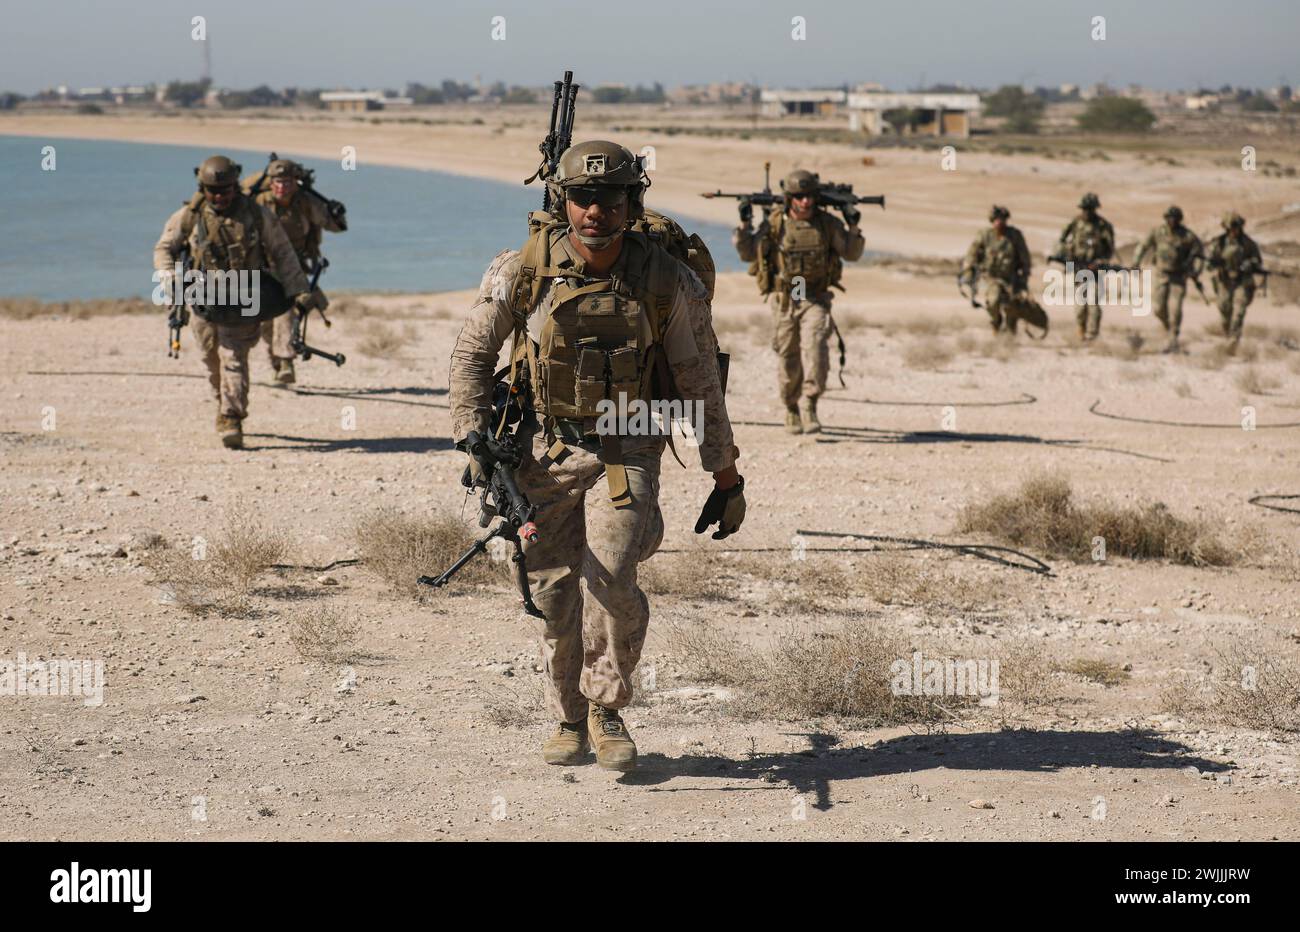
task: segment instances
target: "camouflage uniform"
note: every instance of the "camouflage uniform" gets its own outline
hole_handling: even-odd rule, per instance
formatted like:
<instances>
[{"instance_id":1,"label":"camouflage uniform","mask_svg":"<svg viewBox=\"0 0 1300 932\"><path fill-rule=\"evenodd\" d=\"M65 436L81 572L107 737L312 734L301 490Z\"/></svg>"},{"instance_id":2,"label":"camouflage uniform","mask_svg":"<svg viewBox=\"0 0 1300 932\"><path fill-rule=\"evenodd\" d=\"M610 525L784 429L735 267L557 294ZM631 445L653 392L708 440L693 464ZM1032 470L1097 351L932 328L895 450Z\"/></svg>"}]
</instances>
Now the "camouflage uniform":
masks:
<instances>
[{"instance_id":1,"label":"camouflage uniform","mask_svg":"<svg viewBox=\"0 0 1300 932\"><path fill-rule=\"evenodd\" d=\"M1055 252L1074 262L1076 273L1092 263L1107 263L1114 255L1114 231L1112 225L1099 215L1083 212L1064 228ZM1076 316L1080 337L1095 339L1099 332L1102 313L1099 303L1101 291L1101 277L1098 273L1094 277L1095 287L1084 283L1077 284L1075 298L1078 308Z\"/></svg>"},{"instance_id":2,"label":"camouflage uniform","mask_svg":"<svg viewBox=\"0 0 1300 932\"><path fill-rule=\"evenodd\" d=\"M1204 259L1202 243L1194 233L1180 223L1173 225L1167 222L1152 230L1136 251L1133 264L1137 268L1148 253L1154 255L1156 264L1156 280L1154 296L1154 313L1171 336L1171 343L1176 345L1180 332L1188 278L1200 275L1200 264Z\"/></svg>"},{"instance_id":3,"label":"camouflage uniform","mask_svg":"<svg viewBox=\"0 0 1300 932\"><path fill-rule=\"evenodd\" d=\"M1018 317L1014 311L1015 296L1025 290L1031 270L1031 257L1022 233L1015 227L1007 225L1001 234L994 228L983 229L969 248L964 260L961 275L968 278L977 271L984 276L984 300L993 330L998 331L1004 327L1011 333L1016 333Z\"/></svg>"},{"instance_id":4,"label":"camouflage uniform","mask_svg":"<svg viewBox=\"0 0 1300 932\"><path fill-rule=\"evenodd\" d=\"M766 219L754 230L743 224L733 229L732 240L741 261L754 262L765 249L776 258L772 290L767 299L774 317L773 349L779 357L778 389L788 411L797 412L801 396L812 403L824 392L829 365L829 342L832 329L830 278L832 264L838 260L855 261L863 255L865 240L856 224L849 227L819 207L809 221L794 220L788 213L776 214L774 223ZM791 293L796 275L804 278L804 298L796 299Z\"/></svg>"},{"instance_id":5,"label":"camouflage uniform","mask_svg":"<svg viewBox=\"0 0 1300 932\"><path fill-rule=\"evenodd\" d=\"M304 294L309 286L291 243L271 212L238 193L228 210L218 214L206 199L198 198L170 215L154 248L154 269L169 273L187 243L198 269L207 268L198 243L200 230L195 216L200 210L208 233L209 247L227 258L217 257L212 268L269 269L289 296ZM248 353L258 340L260 326L257 320L232 324L213 324L192 314L191 327L204 356L213 395L219 404L219 416L241 421L247 414L249 379ZM242 262L230 255L233 246L246 257Z\"/></svg>"},{"instance_id":6,"label":"camouflage uniform","mask_svg":"<svg viewBox=\"0 0 1300 932\"><path fill-rule=\"evenodd\" d=\"M1224 335L1235 341L1240 339L1247 309L1253 300L1256 285L1254 274L1262 268L1262 257L1257 243L1242 231L1235 239L1226 231L1211 241L1206 265L1213 270L1216 302L1220 314ZM1225 219L1225 228L1229 225Z\"/></svg>"},{"instance_id":7,"label":"camouflage uniform","mask_svg":"<svg viewBox=\"0 0 1300 932\"><path fill-rule=\"evenodd\" d=\"M256 201L274 214L285 231L304 270L311 268L320 258L321 231L340 232L346 231L346 225L330 214L323 202L300 189L295 192L287 205L280 205L270 189L268 177L265 189L256 194ZM274 369L279 370L281 360L295 358L291 345L292 321L289 313L261 323L261 336L267 346L269 359ZM312 307L324 310L328 307L328 300L320 288L312 289ZM287 173L295 173L299 168L296 163L280 160L270 167L267 174L274 175L276 166L282 162L288 166Z\"/></svg>"},{"instance_id":8,"label":"camouflage uniform","mask_svg":"<svg viewBox=\"0 0 1300 932\"><path fill-rule=\"evenodd\" d=\"M613 710L627 705L632 696L632 676L644 643L649 615L648 601L637 583L637 565L658 550L665 526L658 502L660 462L666 441L663 437L622 437L621 454L631 500L616 506L604 481L606 456L599 447L569 444L564 456L552 459L544 430L535 424L520 429L520 444L528 452L516 475L521 489L538 508L539 539L525 546L531 591L546 620L541 626L547 710L561 722L579 721L588 711L587 699ZM706 290L694 272L679 263L674 293L661 296L668 307L661 338L674 382L682 397L703 402L704 430L698 446L703 469L716 473L732 465L737 455L720 383L716 344ZM487 269L477 299L457 339L450 362L450 401L453 437L459 442L472 430L490 432L492 377L501 351L514 330L511 296L521 264L519 251L498 254ZM560 277L547 278L527 322L530 338L540 340L544 323L565 300L556 296L561 286L624 279L630 249L627 241L607 277L587 279L583 261L562 229L552 240L551 260ZM644 340L650 341L650 325L643 307L639 321Z\"/></svg>"}]
</instances>

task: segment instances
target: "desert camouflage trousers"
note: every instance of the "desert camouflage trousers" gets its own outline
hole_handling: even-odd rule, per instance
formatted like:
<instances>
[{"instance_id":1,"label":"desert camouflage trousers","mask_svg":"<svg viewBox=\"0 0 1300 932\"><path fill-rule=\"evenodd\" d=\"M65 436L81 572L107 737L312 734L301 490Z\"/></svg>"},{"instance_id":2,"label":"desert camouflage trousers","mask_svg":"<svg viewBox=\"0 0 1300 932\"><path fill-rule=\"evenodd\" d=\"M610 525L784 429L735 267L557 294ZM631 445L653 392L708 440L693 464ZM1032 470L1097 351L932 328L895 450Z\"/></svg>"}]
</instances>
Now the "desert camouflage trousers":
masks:
<instances>
[{"instance_id":1,"label":"desert camouflage trousers","mask_svg":"<svg viewBox=\"0 0 1300 932\"><path fill-rule=\"evenodd\" d=\"M989 316L991 325L995 332L1005 329L1011 333L1016 333L1019 317L1014 313L1013 302L1014 290L1011 283L990 277L986 279L983 293L985 309Z\"/></svg>"},{"instance_id":2,"label":"desert camouflage trousers","mask_svg":"<svg viewBox=\"0 0 1300 932\"><path fill-rule=\"evenodd\" d=\"M1238 285L1228 287L1221 283L1216 294L1216 304L1220 314L1223 331L1226 336L1240 338L1247 309L1253 300L1254 292L1253 287Z\"/></svg>"},{"instance_id":3,"label":"desert camouflage trousers","mask_svg":"<svg viewBox=\"0 0 1300 932\"><path fill-rule=\"evenodd\" d=\"M1096 287L1083 283L1077 284L1075 298L1077 306L1076 321L1080 332L1090 339L1098 337L1102 315L1102 307L1097 303L1097 296L1102 286L1099 281ZM1090 298L1094 302L1088 304Z\"/></svg>"},{"instance_id":4,"label":"desert camouflage trousers","mask_svg":"<svg viewBox=\"0 0 1300 932\"><path fill-rule=\"evenodd\" d=\"M815 301L791 302L786 294L775 293L768 298L774 319L773 349L778 354L778 385L782 400L788 410L797 410L801 396L815 400L824 392L830 364L829 342L832 330L832 321L829 294Z\"/></svg>"},{"instance_id":5,"label":"desert camouflage trousers","mask_svg":"<svg viewBox=\"0 0 1300 932\"><path fill-rule=\"evenodd\" d=\"M1157 272L1153 298L1153 313L1173 338L1177 338L1180 334L1183 315L1183 308L1187 287L1185 279Z\"/></svg>"},{"instance_id":6,"label":"desert camouflage trousers","mask_svg":"<svg viewBox=\"0 0 1300 932\"><path fill-rule=\"evenodd\" d=\"M219 415L243 419L247 413L249 382L249 353L259 339L259 321L252 321L230 325L216 325L191 315L191 329L202 353L213 395L219 406Z\"/></svg>"},{"instance_id":7,"label":"desert camouflage trousers","mask_svg":"<svg viewBox=\"0 0 1300 932\"><path fill-rule=\"evenodd\" d=\"M274 318L260 323L260 336L267 346L268 357L273 367L278 370L280 360L294 358L295 355L291 347L292 323L292 315L297 312L291 308L289 311Z\"/></svg>"},{"instance_id":8,"label":"desert camouflage trousers","mask_svg":"<svg viewBox=\"0 0 1300 932\"><path fill-rule=\"evenodd\" d=\"M515 475L522 491L537 508L538 541L525 545L530 589L546 620L531 618L542 635L545 706L554 719L573 723L587 716L588 699L613 709L628 705L633 695L632 675L641 655L649 619L648 600L636 581L638 564L653 555L662 541L665 524L658 504L660 465L665 443L664 438L623 438L622 451L632 502L616 508L611 501L600 455L577 447L546 468L539 463L548 445L539 429L525 445L531 452Z\"/></svg>"}]
</instances>

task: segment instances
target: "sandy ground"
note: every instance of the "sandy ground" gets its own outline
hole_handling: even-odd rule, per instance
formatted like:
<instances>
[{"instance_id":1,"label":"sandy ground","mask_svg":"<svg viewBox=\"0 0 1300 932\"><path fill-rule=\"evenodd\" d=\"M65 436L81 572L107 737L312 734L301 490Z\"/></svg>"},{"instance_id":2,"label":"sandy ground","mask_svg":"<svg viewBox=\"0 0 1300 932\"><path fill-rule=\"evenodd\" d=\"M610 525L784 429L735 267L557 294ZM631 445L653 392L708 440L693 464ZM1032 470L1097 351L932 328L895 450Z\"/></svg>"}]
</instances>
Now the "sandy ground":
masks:
<instances>
[{"instance_id":1,"label":"sandy ground","mask_svg":"<svg viewBox=\"0 0 1300 932\"><path fill-rule=\"evenodd\" d=\"M1158 324L1109 310L1101 347L1078 347L1062 309L1048 338L999 355L982 316L955 297L949 280L880 267L851 269L837 311L848 337L847 386L826 397L821 437L790 437L780 429L766 319L744 275L722 278L714 317L733 362L729 397L750 509L736 547L787 547L797 529L957 541L957 511L1044 469L1069 476L1078 495L1120 502L1165 501L1178 515L1212 518L1229 534L1252 529L1264 543L1231 570L1113 559L1080 565L1054 559L1047 578L947 552L888 557L985 587L988 605L974 616L924 606L882 607L858 598L777 599L736 553L731 598L655 593L644 664L656 683L626 715L643 757L633 775L543 766L538 746L550 726L529 701L539 681L534 637L505 587L461 587L424 605L399 597L363 566L312 570L266 576L249 617L193 617L168 601L142 566L137 540L152 530L179 547L217 534L227 507L245 501L291 537L290 563L316 567L356 555L352 523L386 503L414 515L460 511L462 458L448 441L447 362L467 294L367 299L409 337L397 355L370 357L360 348L375 321L342 316L316 339L349 355L347 367L301 363L298 391L274 388L259 348L245 452L220 449L191 336L178 363L165 357L163 321L142 316L5 321L1 354L0 657L102 658L108 683L101 707L73 697L0 697L0 835L6 838L937 839L1295 839L1300 832L1300 754L1295 740L1172 714L1160 698L1173 679L1209 670L1224 643L1295 643L1300 634L1297 516L1249 506L1252 494L1296 494L1295 443L1300 419L1300 352L1277 343L1295 308L1257 303L1245 354L1220 366L1205 328L1214 312L1188 300L1189 356L1158 356ZM932 736L905 728L861 730L837 719L746 719L730 712L726 691L689 675L664 623L709 623L758 646L787 631L808 635L865 617L925 644L943 634L975 657L1011 639L1030 639L1059 662L1085 657L1131 667L1131 679L1110 687L1058 672L1050 701L1001 723L979 720ZM1101 175L1061 187L1013 160L995 177L961 181L951 197L915 154L898 152L853 179L896 193L898 226L869 225L869 244L939 254L962 246L992 197L1062 216L1075 192ZM721 548L690 531L710 484L688 453L686 471L665 459L662 500L668 535L650 567L693 573L689 554ZM451 155L472 136L450 136L400 129L372 148L406 164L516 176L533 136L504 133L512 157ZM288 638L295 613L328 604L359 620L364 656L349 666L302 660ZM229 144L326 154L351 130L278 129L250 120L221 127ZM731 165L655 185L655 195L683 205L695 187L731 183L762 156L743 143L699 142L691 157L727 150ZM1168 197L1145 191L1133 164L1112 213L1152 211ZM1251 405L1261 429L1199 429L1124 422L1089 413L1098 399L1103 412L1141 418L1237 426ZM115 124L122 137L195 142L175 120ZM920 344L942 344L954 355L926 369L904 365ZM885 556L807 555L869 575ZM1213 185L1192 168L1168 182L1174 190L1210 192ZM21 131L53 135L79 129L70 122L27 120ZM518 724L496 725L488 711L514 695ZM1130 330L1147 337L1135 359L1124 358Z\"/></svg>"}]
</instances>

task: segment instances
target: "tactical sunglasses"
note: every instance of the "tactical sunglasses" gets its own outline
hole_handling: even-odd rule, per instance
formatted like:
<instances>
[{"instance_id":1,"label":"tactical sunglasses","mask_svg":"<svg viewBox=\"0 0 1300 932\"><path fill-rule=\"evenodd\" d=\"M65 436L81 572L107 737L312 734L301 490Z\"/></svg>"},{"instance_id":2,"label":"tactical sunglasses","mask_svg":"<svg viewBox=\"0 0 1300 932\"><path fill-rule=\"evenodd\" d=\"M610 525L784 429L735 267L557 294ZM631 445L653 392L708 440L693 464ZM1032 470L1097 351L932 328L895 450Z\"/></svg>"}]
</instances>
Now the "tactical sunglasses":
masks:
<instances>
[{"instance_id":1,"label":"tactical sunglasses","mask_svg":"<svg viewBox=\"0 0 1300 932\"><path fill-rule=\"evenodd\" d=\"M216 195L233 195L235 191L235 185L214 186L204 185L204 191L209 194Z\"/></svg>"},{"instance_id":2,"label":"tactical sunglasses","mask_svg":"<svg viewBox=\"0 0 1300 932\"><path fill-rule=\"evenodd\" d=\"M576 187L568 189L565 193L566 198L580 208L588 208L594 203L606 209L617 207L625 203L629 197L626 189L619 187L592 187Z\"/></svg>"}]
</instances>

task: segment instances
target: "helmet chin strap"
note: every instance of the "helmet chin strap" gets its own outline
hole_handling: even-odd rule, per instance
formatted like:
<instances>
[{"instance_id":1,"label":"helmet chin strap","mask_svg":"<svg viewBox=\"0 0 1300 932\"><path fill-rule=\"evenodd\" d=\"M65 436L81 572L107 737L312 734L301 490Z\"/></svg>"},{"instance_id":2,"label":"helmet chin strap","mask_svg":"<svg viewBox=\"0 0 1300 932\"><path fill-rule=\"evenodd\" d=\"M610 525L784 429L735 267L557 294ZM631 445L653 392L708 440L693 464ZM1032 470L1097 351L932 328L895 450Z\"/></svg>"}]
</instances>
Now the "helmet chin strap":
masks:
<instances>
[{"instance_id":1,"label":"helmet chin strap","mask_svg":"<svg viewBox=\"0 0 1300 932\"><path fill-rule=\"evenodd\" d=\"M584 235L574 231L579 241L584 245L598 249L603 249L609 246L623 235L624 230L620 229L612 233L605 236L596 237Z\"/></svg>"}]
</instances>

